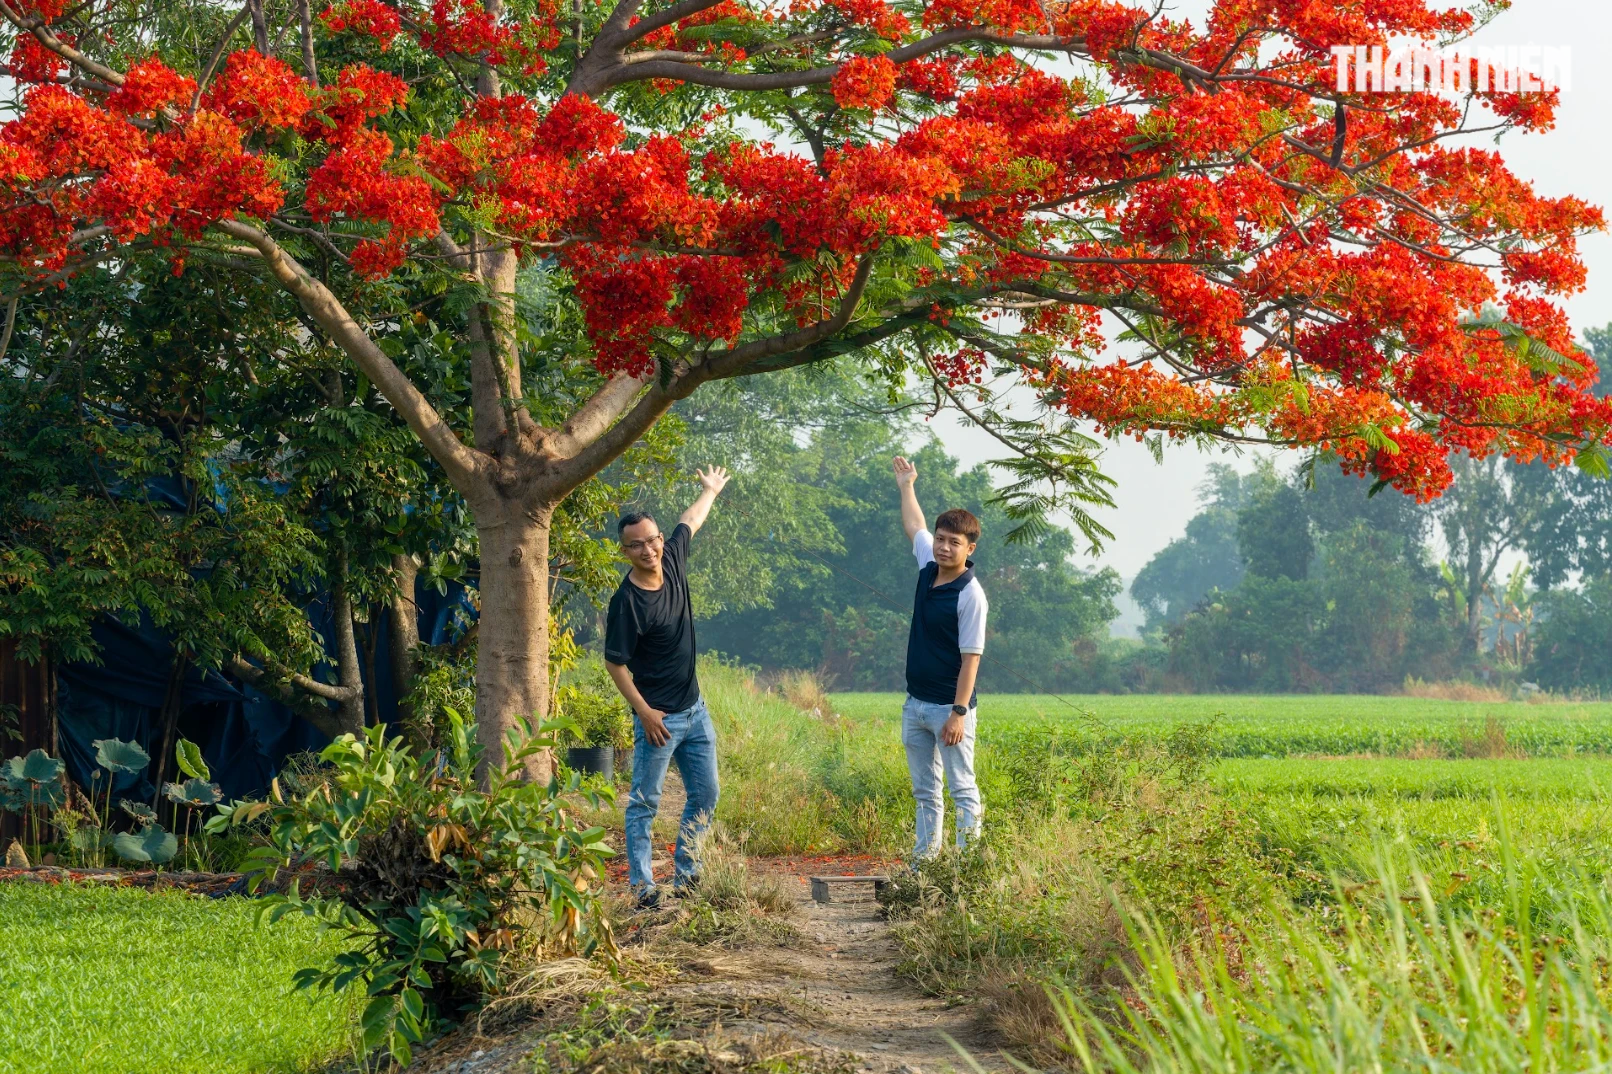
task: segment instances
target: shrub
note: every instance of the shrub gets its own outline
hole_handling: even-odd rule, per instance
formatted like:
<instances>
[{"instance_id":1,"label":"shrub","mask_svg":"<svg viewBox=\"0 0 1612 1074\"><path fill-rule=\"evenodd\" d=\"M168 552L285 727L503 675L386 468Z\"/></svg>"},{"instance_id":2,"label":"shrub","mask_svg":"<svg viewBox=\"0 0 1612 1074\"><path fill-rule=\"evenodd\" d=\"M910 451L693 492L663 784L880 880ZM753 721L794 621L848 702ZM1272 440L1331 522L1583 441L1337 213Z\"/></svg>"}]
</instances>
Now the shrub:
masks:
<instances>
[{"instance_id":1,"label":"shrub","mask_svg":"<svg viewBox=\"0 0 1612 1074\"><path fill-rule=\"evenodd\" d=\"M284 798L276 784L275 801L223 805L209 828L266 822L269 844L254 852L253 890L259 890L283 868L320 861L336 875L307 893L298 877L285 895L268 895L262 911L272 921L292 912L310 916L347 935L351 944L329 965L303 969L296 977L297 987L342 990L358 984L369 998L362 1020L366 1049L385 1043L395 1060L407 1064L412 1045L501 989L509 955L520 948L591 955L599 945L614 950L607 923L597 911L595 885L609 852L602 828L580 828L566 799L583 793L596 809L609 789L581 788L579 777L542 784L522 780L522 760L555 745L562 723L545 724L535 737L527 727L504 743L502 765L489 764L478 781L481 754L472 728L449 709L445 747L419 756L379 726L359 738L344 734L321 753L331 773L299 798Z\"/></svg>"},{"instance_id":2,"label":"shrub","mask_svg":"<svg viewBox=\"0 0 1612 1074\"><path fill-rule=\"evenodd\" d=\"M566 735L569 740L580 746L626 748L633 745L633 724L626 705L603 667L594 666L580 682L560 686L555 695L555 712L566 719L574 728Z\"/></svg>"}]
</instances>

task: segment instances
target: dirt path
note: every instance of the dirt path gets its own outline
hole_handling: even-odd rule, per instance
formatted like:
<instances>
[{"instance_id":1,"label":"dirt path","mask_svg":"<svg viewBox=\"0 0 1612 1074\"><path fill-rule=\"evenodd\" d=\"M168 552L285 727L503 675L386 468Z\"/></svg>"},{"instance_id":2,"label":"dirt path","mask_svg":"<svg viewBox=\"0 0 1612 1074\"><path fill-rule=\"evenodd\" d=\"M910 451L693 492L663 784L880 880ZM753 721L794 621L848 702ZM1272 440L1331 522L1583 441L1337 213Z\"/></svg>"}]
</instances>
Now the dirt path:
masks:
<instances>
[{"instance_id":1,"label":"dirt path","mask_svg":"<svg viewBox=\"0 0 1612 1074\"><path fill-rule=\"evenodd\" d=\"M990 1043L979 1035L973 1012L925 995L895 973L898 951L871 895L871 886L855 885L861 891L838 893L827 906L812 901L804 886L796 923L805 941L794 947L744 953L742 957L756 976L750 982L714 982L718 988L746 984L759 992L772 991L788 997L793 1018L778 1026L806 1042L834 1051L856 1054L867 1071L932 1074L969 1069L946 1038L954 1039L988 1069L998 1069Z\"/></svg>"},{"instance_id":2,"label":"dirt path","mask_svg":"<svg viewBox=\"0 0 1612 1074\"><path fill-rule=\"evenodd\" d=\"M977 1026L974 1011L927 996L896 974L898 951L868 885L854 885L825 906L811 900L805 877L814 868L810 863L752 861L752 866L788 872L798 878L799 902L789 921L799 936L787 945L733 949L677 943L652 950L674 963L675 975L643 993L645 999L677 1010L687 1019L688 1031L709 1049L784 1041L842 1059L837 1069L863 1074L970 1074L969 1067L947 1040L947 1036L963 1047L989 1072L1009 1070ZM508 1026L490 1038L457 1036L430 1050L417 1070L430 1074L513 1074L532 1070L531 1054L546 1026ZM634 1064L632 1070L654 1074L655 1064Z\"/></svg>"}]
</instances>

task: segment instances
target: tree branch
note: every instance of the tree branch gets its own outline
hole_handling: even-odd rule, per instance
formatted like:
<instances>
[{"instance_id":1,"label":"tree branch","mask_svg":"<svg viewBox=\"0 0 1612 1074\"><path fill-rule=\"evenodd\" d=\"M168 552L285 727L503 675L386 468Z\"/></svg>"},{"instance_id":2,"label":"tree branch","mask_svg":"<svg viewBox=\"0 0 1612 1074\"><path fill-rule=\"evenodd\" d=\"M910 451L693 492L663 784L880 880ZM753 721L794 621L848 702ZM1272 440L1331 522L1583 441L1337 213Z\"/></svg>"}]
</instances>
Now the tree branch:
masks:
<instances>
[{"instance_id":1,"label":"tree branch","mask_svg":"<svg viewBox=\"0 0 1612 1074\"><path fill-rule=\"evenodd\" d=\"M445 470L456 487L469 498L483 492L483 457L464 444L418 389L383 352L332 293L262 230L237 220L219 221L218 229L255 247L274 276L300 303L335 343L351 358L384 395Z\"/></svg>"},{"instance_id":2,"label":"tree branch","mask_svg":"<svg viewBox=\"0 0 1612 1074\"><path fill-rule=\"evenodd\" d=\"M572 414L549 441L549 449L563 457L573 456L604 433L627 409L643 388L653 379L652 375L635 378L623 374L615 377L601 387Z\"/></svg>"},{"instance_id":3,"label":"tree branch","mask_svg":"<svg viewBox=\"0 0 1612 1074\"><path fill-rule=\"evenodd\" d=\"M871 274L876 253L870 253L864 256L834 315L829 318L797 331L744 344L714 355L698 368L703 380L725 379L742 375L750 364L760 360L801 350L821 341L843 329L850 322Z\"/></svg>"},{"instance_id":4,"label":"tree branch","mask_svg":"<svg viewBox=\"0 0 1612 1074\"><path fill-rule=\"evenodd\" d=\"M96 61L60 39L38 18L24 18L19 9L13 7L9 0L0 0L0 14L21 32L29 33L44 47L79 69L112 86L123 86L125 79L121 73Z\"/></svg>"},{"instance_id":5,"label":"tree branch","mask_svg":"<svg viewBox=\"0 0 1612 1074\"><path fill-rule=\"evenodd\" d=\"M737 90L774 90L828 84L838 72L840 63L806 70L750 74L708 70L699 65L669 60L639 62L618 50L611 54L590 50L569 84L568 91L594 97L624 83L654 79L669 79L698 85ZM1078 53L1086 52L1085 39L1040 35L1003 34L986 26L967 26L941 31L921 40L890 50L883 55L896 65L963 42L989 42L1009 47ZM689 0L705 6L704 0ZM631 27L636 32L643 22Z\"/></svg>"},{"instance_id":6,"label":"tree branch","mask_svg":"<svg viewBox=\"0 0 1612 1074\"><path fill-rule=\"evenodd\" d=\"M248 662L237 655L228 660L226 668L233 675L254 688L279 698L328 737L334 738L343 732L342 720L321 703L307 703L312 699L298 693L298 689L316 697L338 702L348 701L348 692L343 688L322 683L307 676L277 668L273 674Z\"/></svg>"}]
</instances>

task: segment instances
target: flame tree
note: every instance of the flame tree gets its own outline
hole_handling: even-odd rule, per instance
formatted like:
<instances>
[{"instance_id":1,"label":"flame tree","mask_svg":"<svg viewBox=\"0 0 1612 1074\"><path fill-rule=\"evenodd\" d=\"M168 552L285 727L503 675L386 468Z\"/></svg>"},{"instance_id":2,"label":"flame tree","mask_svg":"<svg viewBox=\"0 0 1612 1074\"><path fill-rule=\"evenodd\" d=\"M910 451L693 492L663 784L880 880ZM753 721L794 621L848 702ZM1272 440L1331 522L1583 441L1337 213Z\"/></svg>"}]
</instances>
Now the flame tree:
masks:
<instances>
[{"instance_id":1,"label":"flame tree","mask_svg":"<svg viewBox=\"0 0 1612 1074\"><path fill-rule=\"evenodd\" d=\"M21 107L0 129L0 242L6 295L60 283L89 264L145 256L211 259L276 282L299 302L308 332L339 348L406 422L474 513L482 562L477 714L486 740L547 704L549 533L556 506L703 384L839 358L917 374L1078 495L1102 495L1077 441L1006 420L987 386L1024 385L1057 417L1115 435L1221 438L1313 448L1419 499L1439 495L1453 454L1602 465L1612 409L1586 391L1595 375L1554 299L1584 286L1576 239L1603 219L1579 198L1540 196L1470 135L1551 126L1553 95L1340 95L1329 46L1462 38L1483 15L1409 0L1219 0L1202 26L1110 0L677 0L432 0L346 0L333 6L251 0L238 12L161 0L0 0ZM406 373L398 333L420 291L453 294L474 407L462 422L433 406L433 385ZM574 353L536 356L518 310L518 273L536 264L562 288L586 326ZM535 361L560 364L576 402L557 415L522 383ZM1115 327L1135 343L1119 356L1104 347Z\"/></svg>"}]
</instances>

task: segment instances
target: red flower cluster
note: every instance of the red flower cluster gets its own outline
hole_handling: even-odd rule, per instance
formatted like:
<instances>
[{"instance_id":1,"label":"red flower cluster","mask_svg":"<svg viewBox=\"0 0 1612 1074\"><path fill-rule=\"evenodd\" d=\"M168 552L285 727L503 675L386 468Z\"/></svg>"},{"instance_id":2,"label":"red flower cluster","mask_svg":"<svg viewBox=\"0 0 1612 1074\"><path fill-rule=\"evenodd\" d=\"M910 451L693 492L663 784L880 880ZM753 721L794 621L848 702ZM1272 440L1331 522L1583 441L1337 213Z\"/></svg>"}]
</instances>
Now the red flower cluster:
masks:
<instances>
[{"instance_id":1,"label":"red flower cluster","mask_svg":"<svg viewBox=\"0 0 1612 1074\"><path fill-rule=\"evenodd\" d=\"M834 314L861 263L877 258L877 316L929 308L928 286L947 293L929 331L952 331L1014 310L1037 356L1031 381L1052 403L1112 434L1228 432L1332 449L1350 466L1425 498L1445 487L1450 451L1560 460L1612 430L1612 405L1588 394L1597 373L1589 359L1559 369L1516 345L1517 331L1571 356L1574 337L1555 298L1586 286L1577 236L1604 225L1599 211L1574 198L1542 198L1489 150L1445 147L1462 113L1432 94L1342 100L1346 124L1336 122L1330 44L1430 38L1471 29L1469 13L1431 9L1425 0L1218 0L1201 30L1116 0L933 0L919 29L885 0L800 0L777 12L722 0L634 42L620 72L651 59L662 92L702 97L633 106L634 129L589 97L475 96L446 123L433 106L376 130L378 118L412 106L402 78L356 63L316 91L288 64L247 51L230 55L193 110L196 84L153 57L135 64L117 88L63 88L61 60L24 33L10 56L13 78L30 83L22 114L0 126L0 252L42 273L62 268L83 243L148 240L182 247L219 220L279 213L284 174L301 213L337 227L355 272L371 279L396 270L446 216L560 258L574 280L599 370L645 372L662 352L680 355ZM496 19L479 0L437 0L411 32L444 86L479 62L534 74L560 41L558 0ZM802 72L789 108L827 125L812 156L754 140L736 125L680 126L761 74L780 85ZM1013 33L1077 40L1104 80L1104 94L997 46ZM399 10L380 0L337 0L321 14L323 31L390 41L404 30ZM1548 127L1557 101L1549 94L1488 94L1486 105L1510 125ZM1124 316L1155 362L1100 361L1105 310ZM904 61L857 53L874 33L900 49L937 30L958 41ZM976 378L985 360L966 337L936 367L959 384ZM1511 324L1503 332L1465 324L1477 310L1499 307ZM43 0L27 10L55 20L62 0ZM1203 83L1228 70L1274 76ZM654 115L685 117L657 130Z\"/></svg>"},{"instance_id":2,"label":"red flower cluster","mask_svg":"<svg viewBox=\"0 0 1612 1074\"><path fill-rule=\"evenodd\" d=\"M324 25L333 33L349 32L373 38L380 43L383 52L387 49L401 29L401 21L398 12L378 0L343 0L343 2L327 7L320 17Z\"/></svg>"},{"instance_id":3,"label":"red flower cluster","mask_svg":"<svg viewBox=\"0 0 1612 1074\"><path fill-rule=\"evenodd\" d=\"M831 86L835 101L843 108L879 109L889 103L894 94L896 83L896 66L887 58L880 55L871 57L857 56L844 62L834 77Z\"/></svg>"},{"instance_id":4,"label":"red flower cluster","mask_svg":"<svg viewBox=\"0 0 1612 1074\"><path fill-rule=\"evenodd\" d=\"M56 53L44 47L32 34L22 33L18 35L8 62L9 72L14 81L25 83L52 83L65 70L65 62Z\"/></svg>"},{"instance_id":5,"label":"red flower cluster","mask_svg":"<svg viewBox=\"0 0 1612 1074\"><path fill-rule=\"evenodd\" d=\"M204 108L228 116L249 131L296 128L314 104L305 84L292 68L280 60L264 57L254 51L248 50L231 54L222 73L208 88L202 101Z\"/></svg>"},{"instance_id":6,"label":"red flower cluster","mask_svg":"<svg viewBox=\"0 0 1612 1074\"><path fill-rule=\"evenodd\" d=\"M124 84L107 97L107 108L119 114L149 117L166 108L173 106L187 106L196 90L195 81L172 70L156 57L150 57L131 66L125 76Z\"/></svg>"},{"instance_id":7,"label":"red flower cluster","mask_svg":"<svg viewBox=\"0 0 1612 1074\"><path fill-rule=\"evenodd\" d=\"M479 0L433 0L430 26L420 37L421 46L440 56L472 59L496 65L518 64L526 75L540 73L546 69L546 60L542 54L558 45L560 34L557 24L558 12L552 0L539 5L541 10L524 24L514 25L497 20Z\"/></svg>"},{"instance_id":8,"label":"red flower cluster","mask_svg":"<svg viewBox=\"0 0 1612 1074\"><path fill-rule=\"evenodd\" d=\"M417 176L394 175L389 169L393 149L390 138L377 132L361 129L349 131L340 144L308 178L305 203L315 221L327 222L339 214L352 219L385 223L388 229L383 239L361 241L349 257L354 270L366 278L383 278L404 262L409 242L435 233L439 227L435 197L428 182Z\"/></svg>"}]
</instances>

